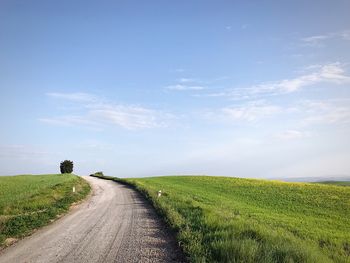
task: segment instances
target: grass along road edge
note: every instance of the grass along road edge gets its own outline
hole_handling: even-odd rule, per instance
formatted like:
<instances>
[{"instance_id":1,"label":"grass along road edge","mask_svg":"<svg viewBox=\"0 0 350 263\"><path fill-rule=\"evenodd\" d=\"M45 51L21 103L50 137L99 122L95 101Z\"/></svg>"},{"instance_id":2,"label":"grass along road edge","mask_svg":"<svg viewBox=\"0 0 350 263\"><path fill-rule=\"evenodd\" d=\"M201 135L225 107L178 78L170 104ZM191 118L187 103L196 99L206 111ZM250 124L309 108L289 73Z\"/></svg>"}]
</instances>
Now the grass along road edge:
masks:
<instances>
[{"instance_id":1,"label":"grass along road edge","mask_svg":"<svg viewBox=\"0 0 350 263\"><path fill-rule=\"evenodd\" d=\"M350 196L350 191L344 187L320 185L304 183L287 183L274 181L216 177L171 177L137 178L123 179L105 176L96 176L130 185L143 194L153 205L157 211L173 229L177 230L177 238L184 251L192 262L349 262L350 256L350 237L346 232L347 222L345 213L349 213L349 205L346 201ZM157 190L161 190L165 193L161 198L157 198ZM217 198L224 198L216 203ZM232 201L233 206L226 206ZM331 234L332 230L338 232Z\"/></svg>"},{"instance_id":2,"label":"grass along road edge","mask_svg":"<svg viewBox=\"0 0 350 263\"><path fill-rule=\"evenodd\" d=\"M55 174L51 175L32 175L0 176L0 250L11 244L19 239L32 234L35 230L52 222L68 212L72 205L82 201L87 197L91 190L89 183L81 177L71 174ZM75 191L73 194L73 187L75 187Z\"/></svg>"},{"instance_id":3,"label":"grass along road edge","mask_svg":"<svg viewBox=\"0 0 350 263\"><path fill-rule=\"evenodd\" d=\"M137 191L150 202L150 203L160 217L166 224L175 235L176 238L178 242L179 247L186 258L186 261L192 261L191 258L191 254L187 251L184 248L184 244L179 237L179 228L174 225L169 219L167 212L167 210L162 207L157 201L156 194L153 195L152 193L145 188L141 187L137 184L126 179L115 177L103 175L103 173L96 173L94 174L90 174L90 176L106 180L110 180L128 186Z\"/></svg>"}]
</instances>

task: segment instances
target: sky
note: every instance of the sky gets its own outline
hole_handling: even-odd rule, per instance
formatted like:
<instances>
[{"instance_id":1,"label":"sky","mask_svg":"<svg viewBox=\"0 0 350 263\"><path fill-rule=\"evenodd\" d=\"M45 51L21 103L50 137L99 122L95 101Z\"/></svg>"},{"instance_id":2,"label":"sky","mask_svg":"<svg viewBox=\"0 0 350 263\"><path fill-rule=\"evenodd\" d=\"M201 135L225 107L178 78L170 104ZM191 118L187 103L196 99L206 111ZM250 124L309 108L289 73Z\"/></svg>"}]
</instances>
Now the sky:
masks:
<instances>
[{"instance_id":1,"label":"sky","mask_svg":"<svg viewBox=\"0 0 350 263\"><path fill-rule=\"evenodd\" d=\"M59 173L59 163L66 159L74 160L75 174L84 175L99 171L112 176L129 177L188 174L267 178L284 178L350 176L350 0L272 1L81 1L38 1L0 0L0 175L51 173Z\"/></svg>"}]
</instances>

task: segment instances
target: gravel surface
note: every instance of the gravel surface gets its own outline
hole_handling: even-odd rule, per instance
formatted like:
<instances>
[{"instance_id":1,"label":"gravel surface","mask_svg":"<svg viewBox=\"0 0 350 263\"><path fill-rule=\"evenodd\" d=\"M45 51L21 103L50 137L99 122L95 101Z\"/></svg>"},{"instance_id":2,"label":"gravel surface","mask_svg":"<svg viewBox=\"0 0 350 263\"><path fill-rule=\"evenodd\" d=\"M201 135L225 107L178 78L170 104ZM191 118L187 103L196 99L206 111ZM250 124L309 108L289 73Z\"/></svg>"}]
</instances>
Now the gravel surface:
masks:
<instances>
[{"instance_id":1,"label":"gravel surface","mask_svg":"<svg viewBox=\"0 0 350 263\"><path fill-rule=\"evenodd\" d=\"M173 235L156 214L154 210L140 194L128 187L112 181L108 181L91 177L84 177L92 186L94 192L88 200L72 209L70 213L48 226L41 229L30 236L5 249L0 255L0 263L43 262L119 262L185 262L183 255L177 244Z\"/></svg>"}]
</instances>

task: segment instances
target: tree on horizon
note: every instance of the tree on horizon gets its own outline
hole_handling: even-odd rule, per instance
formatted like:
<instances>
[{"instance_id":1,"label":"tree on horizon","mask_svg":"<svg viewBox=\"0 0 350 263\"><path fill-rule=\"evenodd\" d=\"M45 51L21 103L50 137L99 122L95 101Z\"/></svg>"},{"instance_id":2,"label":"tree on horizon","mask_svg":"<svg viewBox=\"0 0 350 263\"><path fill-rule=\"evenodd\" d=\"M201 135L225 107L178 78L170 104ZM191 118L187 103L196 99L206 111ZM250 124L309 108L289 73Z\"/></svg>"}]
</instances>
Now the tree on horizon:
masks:
<instances>
[{"instance_id":1,"label":"tree on horizon","mask_svg":"<svg viewBox=\"0 0 350 263\"><path fill-rule=\"evenodd\" d=\"M60 162L60 168L61 174L70 173L74 172L73 171L73 161L67 160Z\"/></svg>"}]
</instances>

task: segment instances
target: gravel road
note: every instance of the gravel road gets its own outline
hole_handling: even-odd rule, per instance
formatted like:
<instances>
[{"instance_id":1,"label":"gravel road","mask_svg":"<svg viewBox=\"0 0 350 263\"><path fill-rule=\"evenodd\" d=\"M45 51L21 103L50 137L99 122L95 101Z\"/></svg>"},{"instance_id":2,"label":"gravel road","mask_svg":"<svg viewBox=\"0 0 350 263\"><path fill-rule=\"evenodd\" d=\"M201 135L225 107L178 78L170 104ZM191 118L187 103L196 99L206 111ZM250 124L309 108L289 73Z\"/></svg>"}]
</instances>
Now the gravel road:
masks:
<instances>
[{"instance_id":1,"label":"gravel road","mask_svg":"<svg viewBox=\"0 0 350 263\"><path fill-rule=\"evenodd\" d=\"M128 187L112 181L108 181L91 177L83 177L92 185L93 193L91 197L83 203L73 208L70 213L50 225L39 230L29 237L25 238L1 252L0 257L0 263L43 262L47 263L58 262L116 262L120 263L127 262L183 262L184 258L171 232L169 232L163 222L158 218L153 209L137 192Z\"/></svg>"}]
</instances>

